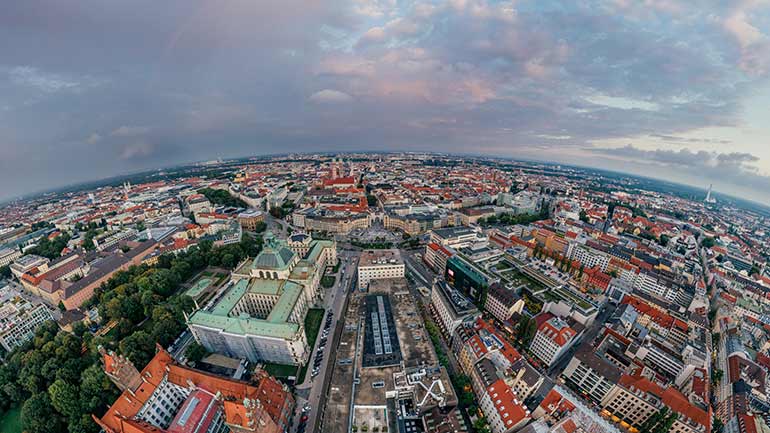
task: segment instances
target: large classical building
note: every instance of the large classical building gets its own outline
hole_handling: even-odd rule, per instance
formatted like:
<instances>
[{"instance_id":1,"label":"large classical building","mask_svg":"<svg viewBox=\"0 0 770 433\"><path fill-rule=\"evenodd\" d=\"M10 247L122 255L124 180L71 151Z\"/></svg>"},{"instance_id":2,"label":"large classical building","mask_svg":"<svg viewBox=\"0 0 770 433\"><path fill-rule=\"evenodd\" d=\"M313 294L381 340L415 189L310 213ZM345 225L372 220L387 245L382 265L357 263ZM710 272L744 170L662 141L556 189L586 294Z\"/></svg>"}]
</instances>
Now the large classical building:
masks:
<instances>
[{"instance_id":1,"label":"large classical building","mask_svg":"<svg viewBox=\"0 0 770 433\"><path fill-rule=\"evenodd\" d=\"M101 419L93 418L105 433L111 433L282 433L287 431L294 406L294 400L289 390L285 386L262 370L257 370L248 382L229 379L180 365L162 348L141 372L126 358L100 348L105 375L122 391L121 396L116 400Z\"/></svg>"},{"instance_id":2,"label":"large classical building","mask_svg":"<svg viewBox=\"0 0 770 433\"><path fill-rule=\"evenodd\" d=\"M336 263L336 244L332 241L313 240L308 235L294 235L289 243L275 238L271 233L266 233L263 251L251 262L246 262L233 272L230 283L208 305L192 314L188 319L188 325L197 341L210 351L248 360L298 365L307 361L310 350L305 334L304 321L308 308L320 300L319 283L325 268Z\"/></svg>"}]
</instances>

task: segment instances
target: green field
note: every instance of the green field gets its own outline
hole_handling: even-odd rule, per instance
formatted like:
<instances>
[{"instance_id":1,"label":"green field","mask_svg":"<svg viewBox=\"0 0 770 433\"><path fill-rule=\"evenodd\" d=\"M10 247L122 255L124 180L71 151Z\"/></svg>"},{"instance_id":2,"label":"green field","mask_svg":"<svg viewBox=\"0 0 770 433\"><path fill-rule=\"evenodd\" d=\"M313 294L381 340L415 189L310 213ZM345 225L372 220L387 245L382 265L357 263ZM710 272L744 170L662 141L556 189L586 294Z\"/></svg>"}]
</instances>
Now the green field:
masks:
<instances>
[{"instance_id":1,"label":"green field","mask_svg":"<svg viewBox=\"0 0 770 433\"><path fill-rule=\"evenodd\" d=\"M297 366L293 365L286 365L270 363L266 363L264 366L264 370L268 372L271 375L277 378L285 378L291 376L296 376L297 372Z\"/></svg>"},{"instance_id":2,"label":"green field","mask_svg":"<svg viewBox=\"0 0 770 433\"><path fill-rule=\"evenodd\" d=\"M309 347L313 348L321 326L325 310L321 308L314 308L309 309L304 322L306 335ZM312 352L311 357L305 365L301 369L297 379L297 384L304 382L308 367L312 359Z\"/></svg>"},{"instance_id":3,"label":"green field","mask_svg":"<svg viewBox=\"0 0 770 433\"><path fill-rule=\"evenodd\" d=\"M20 406L16 408L12 408L1 417L0 418L0 433L21 433L22 431L20 415L21 417L21 411Z\"/></svg>"}]
</instances>

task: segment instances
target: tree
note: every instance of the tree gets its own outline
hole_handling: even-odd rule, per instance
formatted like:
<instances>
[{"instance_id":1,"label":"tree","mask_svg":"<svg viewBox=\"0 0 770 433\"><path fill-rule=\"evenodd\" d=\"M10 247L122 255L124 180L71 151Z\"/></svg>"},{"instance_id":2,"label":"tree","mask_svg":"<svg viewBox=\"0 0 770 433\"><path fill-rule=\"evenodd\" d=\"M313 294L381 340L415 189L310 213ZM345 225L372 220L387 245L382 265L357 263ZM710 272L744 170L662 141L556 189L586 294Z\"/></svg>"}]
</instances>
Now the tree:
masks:
<instances>
[{"instance_id":1,"label":"tree","mask_svg":"<svg viewBox=\"0 0 770 433\"><path fill-rule=\"evenodd\" d=\"M711 248L715 246L715 239L712 237L707 237L702 240L701 245L706 248Z\"/></svg>"},{"instance_id":2,"label":"tree","mask_svg":"<svg viewBox=\"0 0 770 433\"><path fill-rule=\"evenodd\" d=\"M219 189L205 188L197 191L197 192L202 194L212 203L217 205L226 206L247 208L249 206L242 199L232 196L228 191Z\"/></svg>"},{"instance_id":3,"label":"tree","mask_svg":"<svg viewBox=\"0 0 770 433\"><path fill-rule=\"evenodd\" d=\"M589 221L587 214L585 211L586 210L581 210L579 214L579 220L585 223L588 223Z\"/></svg>"},{"instance_id":4,"label":"tree","mask_svg":"<svg viewBox=\"0 0 770 433\"><path fill-rule=\"evenodd\" d=\"M123 339L119 344L120 352L140 368L148 363L154 355L155 351L155 343L149 334L140 330Z\"/></svg>"},{"instance_id":5,"label":"tree","mask_svg":"<svg viewBox=\"0 0 770 433\"><path fill-rule=\"evenodd\" d=\"M519 320L516 332L517 337L517 342L521 343L521 339L526 333L529 321L531 320L530 318L524 315L523 314Z\"/></svg>"},{"instance_id":6,"label":"tree","mask_svg":"<svg viewBox=\"0 0 770 433\"><path fill-rule=\"evenodd\" d=\"M480 417L474 422L473 426L473 430L477 433L490 433L491 430L490 430L488 422L485 417Z\"/></svg>"},{"instance_id":7,"label":"tree","mask_svg":"<svg viewBox=\"0 0 770 433\"><path fill-rule=\"evenodd\" d=\"M9 265L4 266L0 267L0 278L10 278L12 275L12 273Z\"/></svg>"},{"instance_id":8,"label":"tree","mask_svg":"<svg viewBox=\"0 0 770 433\"><path fill-rule=\"evenodd\" d=\"M655 427L662 421L666 418L669 410L667 407L663 407L658 411L650 415L647 419L639 428L640 431L645 432L652 432Z\"/></svg>"},{"instance_id":9,"label":"tree","mask_svg":"<svg viewBox=\"0 0 770 433\"><path fill-rule=\"evenodd\" d=\"M104 408L117 397L116 389L104 373L101 367L97 364L93 364L82 372L80 380L80 395L82 412L87 414L101 411Z\"/></svg>"},{"instance_id":10,"label":"tree","mask_svg":"<svg viewBox=\"0 0 770 433\"><path fill-rule=\"evenodd\" d=\"M28 433L40 433L59 432L65 430L60 415L56 413L49 398L48 393L37 393L28 399L21 408L21 422L24 431Z\"/></svg>"},{"instance_id":11,"label":"tree","mask_svg":"<svg viewBox=\"0 0 770 433\"><path fill-rule=\"evenodd\" d=\"M208 353L205 347L196 342L192 342L185 351L185 356L187 359L196 363L201 361L205 357L209 354Z\"/></svg>"},{"instance_id":12,"label":"tree","mask_svg":"<svg viewBox=\"0 0 770 433\"><path fill-rule=\"evenodd\" d=\"M80 409L78 388L62 380L56 380L48 389L48 393L53 407L61 414L65 416L69 419L77 418Z\"/></svg>"}]
</instances>

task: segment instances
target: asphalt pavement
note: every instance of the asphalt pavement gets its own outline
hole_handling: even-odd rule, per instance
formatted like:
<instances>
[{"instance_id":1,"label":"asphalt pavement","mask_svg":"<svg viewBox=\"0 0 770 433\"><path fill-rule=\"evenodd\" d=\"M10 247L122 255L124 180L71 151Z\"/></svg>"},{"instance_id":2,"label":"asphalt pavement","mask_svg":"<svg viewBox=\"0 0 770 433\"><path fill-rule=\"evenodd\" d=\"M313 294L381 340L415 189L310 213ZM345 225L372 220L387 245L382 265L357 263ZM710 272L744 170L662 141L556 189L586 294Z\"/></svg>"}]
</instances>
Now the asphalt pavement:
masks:
<instances>
[{"instance_id":1,"label":"asphalt pavement","mask_svg":"<svg viewBox=\"0 0 770 433\"><path fill-rule=\"evenodd\" d=\"M292 425L292 432L296 432L299 425L299 421L305 414L307 417L305 433L313 433L315 427L322 408L321 401L325 391L324 384L327 374L331 374L333 367L330 363L331 355L336 343L334 337L338 326L344 326L344 320L339 320L342 316L346 298L350 292L351 279L355 274L358 261L358 252L338 250L338 256L342 263L336 275L335 286L327 292L324 302L326 310L317 341L313 343L313 348L309 362L310 364L304 382L296 386L297 392L297 401L294 421ZM316 377L312 377L312 363L316 356L318 345L329 311L333 311L332 325L330 326L326 345L323 351L323 360L321 364L319 373ZM310 410L303 414L302 410L305 405L309 405Z\"/></svg>"}]
</instances>

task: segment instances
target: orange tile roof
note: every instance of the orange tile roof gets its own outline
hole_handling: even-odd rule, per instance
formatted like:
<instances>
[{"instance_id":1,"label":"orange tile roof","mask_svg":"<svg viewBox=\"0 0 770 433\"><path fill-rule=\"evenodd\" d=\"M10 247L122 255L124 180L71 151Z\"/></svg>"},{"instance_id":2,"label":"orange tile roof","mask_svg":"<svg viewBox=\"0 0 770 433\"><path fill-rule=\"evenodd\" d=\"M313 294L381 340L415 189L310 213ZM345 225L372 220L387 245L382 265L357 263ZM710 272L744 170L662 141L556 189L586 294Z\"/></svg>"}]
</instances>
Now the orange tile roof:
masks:
<instances>
[{"instance_id":1,"label":"orange tile roof","mask_svg":"<svg viewBox=\"0 0 770 433\"><path fill-rule=\"evenodd\" d=\"M487 388L487 392L489 396L494 403L496 409L507 430L518 424L529 416L522 403L517 400L516 395L506 383L503 379L499 379Z\"/></svg>"},{"instance_id":2,"label":"orange tile roof","mask_svg":"<svg viewBox=\"0 0 770 433\"><path fill-rule=\"evenodd\" d=\"M252 411L258 422L260 433L276 433L282 431L281 425L287 425L286 415L294 401L290 393L274 378L262 370L256 372L252 379L258 386L241 381L237 381L178 365L167 351L160 348L156 355L141 372L144 381L134 392L124 391L98 423L109 433L124 433L161 431L148 429L147 424L133 419L164 378L172 383L186 387L191 383L214 392L219 392L224 400L225 421L229 424L246 427L249 421L243 399L260 400L259 411ZM111 361L105 359L105 365L111 365Z\"/></svg>"}]
</instances>

